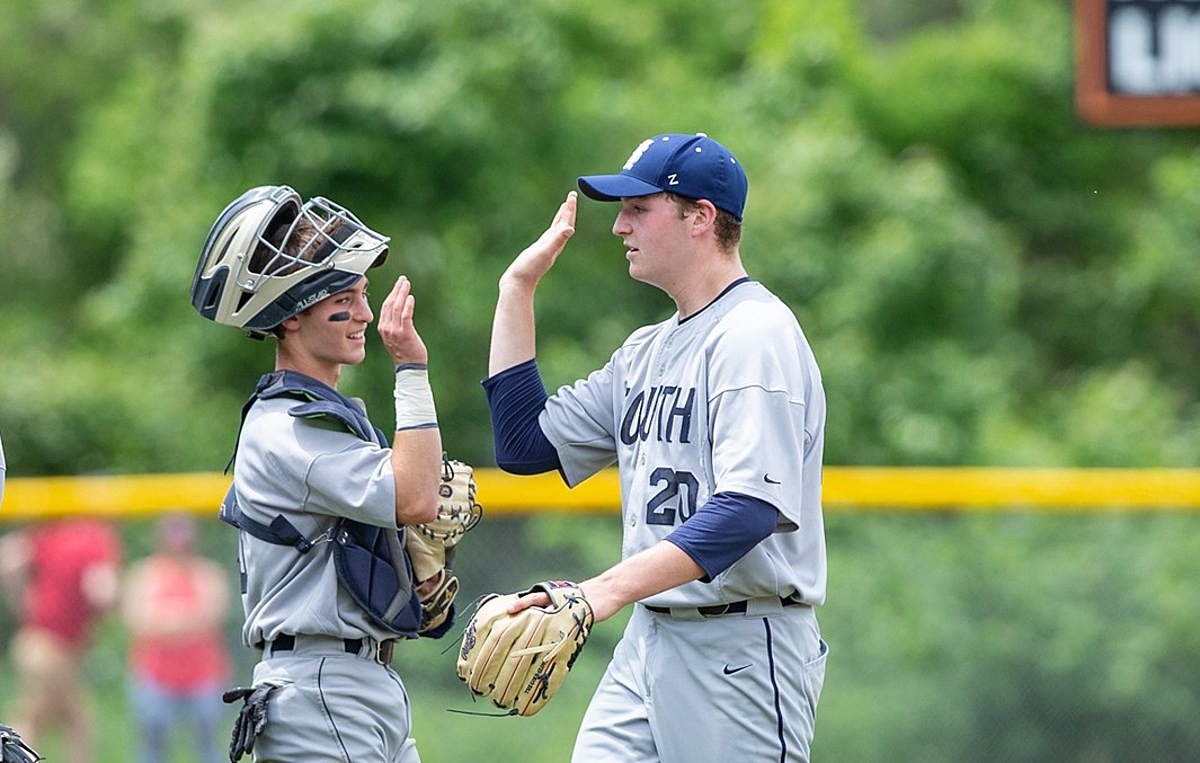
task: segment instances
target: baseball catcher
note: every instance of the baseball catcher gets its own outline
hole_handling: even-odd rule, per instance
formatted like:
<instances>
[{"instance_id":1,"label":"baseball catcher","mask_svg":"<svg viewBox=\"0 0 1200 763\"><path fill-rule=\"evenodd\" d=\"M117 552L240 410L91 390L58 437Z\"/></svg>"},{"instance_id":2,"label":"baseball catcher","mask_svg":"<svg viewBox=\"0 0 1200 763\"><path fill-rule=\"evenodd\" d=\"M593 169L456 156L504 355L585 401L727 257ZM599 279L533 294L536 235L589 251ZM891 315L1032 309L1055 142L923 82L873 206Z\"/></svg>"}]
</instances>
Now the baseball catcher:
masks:
<instances>
[{"instance_id":1,"label":"baseball catcher","mask_svg":"<svg viewBox=\"0 0 1200 763\"><path fill-rule=\"evenodd\" d=\"M454 601L459 589L459 581L453 573L453 560L460 540L482 518L482 507L476 500L476 490L472 467L460 461L447 459L443 454L443 468L438 491L438 516L431 522L409 526L405 536L405 548L410 558L421 604L421 622L419 633L426 636L440 636L450 629L454 619Z\"/></svg>"},{"instance_id":2,"label":"baseball catcher","mask_svg":"<svg viewBox=\"0 0 1200 763\"><path fill-rule=\"evenodd\" d=\"M231 483L218 515L238 529L238 568L245 620L240 641L258 654L251 682L226 694L228 701L241 704L229 755L236 758L250 750L257 761L418 760L409 698L392 658L405 642L422 635L422 603L405 539L418 525L438 519L436 493L443 466L443 448L429 375L429 353L416 327L413 283L399 275L376 312L369 299L367 272L384 263L390 239L372 230L347 209L319 195L306 201L288 186L260 186L244 192L219 214L202 248L192 284L192 305L202 317L273 343L273 369L260 377L242 409ZM395 427L390 433L375 426L362 403L337 389L344 368L363 363L373 323L394 373Z\"/></svg>"},{"instance_id":3,"label":"baseball catcher","mask_svg":"<svg viewBox=\"0 0 1200 763\"><path fill-rule=\"evenodd\" d=\"M510 715L530 716L539 712L557 691L585 644L594 621L592 608L577 585L567 581L544 581L521 593L504 595L492 594L484 598L465 630L457 664L457 673L475 695L489 698L495 706L509 711ZM548 606L531 606L515 614L508 613L507 609L525 594L543 592L551 599Z\"/></svg>"}]
</instances>

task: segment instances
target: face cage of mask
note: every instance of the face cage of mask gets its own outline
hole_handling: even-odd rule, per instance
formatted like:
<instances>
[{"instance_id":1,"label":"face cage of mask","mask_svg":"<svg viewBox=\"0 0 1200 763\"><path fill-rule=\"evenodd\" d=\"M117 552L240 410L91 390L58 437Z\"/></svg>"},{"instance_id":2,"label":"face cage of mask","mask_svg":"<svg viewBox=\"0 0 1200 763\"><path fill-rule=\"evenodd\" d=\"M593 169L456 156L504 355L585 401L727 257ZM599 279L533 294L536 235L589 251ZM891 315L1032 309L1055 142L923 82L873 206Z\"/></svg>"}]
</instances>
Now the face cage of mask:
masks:
<instances>
[{"instance_id":1,"label":"face cage of mask","mask_svg":"<svg viewBox=\"0 0 1200 763\"><path fill-rule=\"evenodd\" d=\"M352 239L360 239L359 233L375 240L381 247L390 239L368 228L349 210L319 195L304 203L295 219L290 223L278 245L273 244L260 232L258 238L259 246L271 254L258 273L249 272L246 280L238 284L243 290L254 293L273 278L293 276L297 273L330 267L342 253L361 248L347 245ZM319 234L310 239L297 253L291 254L285 251L301 220L307 220ZM310 252L318 250L315 255Z\"/></svg>"}]
</instances>

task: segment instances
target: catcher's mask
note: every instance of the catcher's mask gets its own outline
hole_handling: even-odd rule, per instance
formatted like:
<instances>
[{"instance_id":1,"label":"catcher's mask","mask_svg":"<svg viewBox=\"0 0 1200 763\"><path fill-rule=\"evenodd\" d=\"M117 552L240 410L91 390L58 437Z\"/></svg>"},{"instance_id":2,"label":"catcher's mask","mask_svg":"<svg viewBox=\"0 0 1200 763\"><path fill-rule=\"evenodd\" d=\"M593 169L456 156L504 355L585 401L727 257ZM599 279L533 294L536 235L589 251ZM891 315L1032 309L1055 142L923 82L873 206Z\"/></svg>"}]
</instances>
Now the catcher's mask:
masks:
<instances>
[{"instance_id":1,"label":"catcher's mask","mask_svg":"<svg viewBox=\"0 0 1200 763\"><path fill-rule=\"evenodd\" d=\"M388 238L366 227L350 211L320 196L303 203L298 193L288 186L261 186L248 190L226 207L216 220L204 244L191 287L191 302L200 315L215 322L244 329L251 337L261 339L280 323L334 294L351 287L368 269L381 265L388 255ZM297 234L298 228L318 233L306 242Z\"/></svg>"}]
</instances>

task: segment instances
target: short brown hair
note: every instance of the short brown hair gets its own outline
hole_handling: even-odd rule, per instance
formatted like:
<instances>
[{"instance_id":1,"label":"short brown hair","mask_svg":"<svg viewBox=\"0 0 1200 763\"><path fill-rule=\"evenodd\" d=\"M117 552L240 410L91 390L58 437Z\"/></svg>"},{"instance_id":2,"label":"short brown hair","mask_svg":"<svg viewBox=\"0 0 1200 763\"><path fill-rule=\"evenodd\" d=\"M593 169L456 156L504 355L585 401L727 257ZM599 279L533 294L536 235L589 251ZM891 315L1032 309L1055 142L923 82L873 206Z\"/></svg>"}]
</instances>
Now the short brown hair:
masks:
<instances>
[{"instance_id":1,"label":"short brown hair","mask_svg":"<svg viewBox=\"0 0 1200 763\"><path fill-rule=\"evenodd\" d=\"M321 234L309 220L302 217L291 224L281 224L266 232L263 237L271 246L259 245L251 257L249 269L253 272L277 276L289 275L302 267L297 260L312 260L314 255L320 248L320 242L310 243ZM275 260L277 249L289 257L281 260Z\"/></svg>"},{"instance_id":2,"label":"short brown hair","mask_svg":"<svg viewBox=\"0 0 1200 763\"><path fill-rule=\"evenodd\" d=\"M330 237L334 223L326 227L330 229L328 233L322 233L305 217L295 220L293 225L283 224L268 232L263 236L272 246L260 245L252 255L250 269L255 272L262 272L266 269L268 275L277 276L290 275L302 268L302 261L314 261ZM268 330L280 340L285 334L282 323ZM281 259L276 258L277 248L289 257Z\"/></svg>"},{"instance_id":3,"label":"short brown hair","mask_svg":"<svg viewBox=\"0 0 1200 763\"><path fill-rule=\"evenodd\" d=\"M726 252L732 252L740 243L742 228L742 224L732 213L717 207L714 228L718 244ZM674 203L682 217L699 206L696 200L665 191L666 197Z\"/></svg>"}]
</instances>

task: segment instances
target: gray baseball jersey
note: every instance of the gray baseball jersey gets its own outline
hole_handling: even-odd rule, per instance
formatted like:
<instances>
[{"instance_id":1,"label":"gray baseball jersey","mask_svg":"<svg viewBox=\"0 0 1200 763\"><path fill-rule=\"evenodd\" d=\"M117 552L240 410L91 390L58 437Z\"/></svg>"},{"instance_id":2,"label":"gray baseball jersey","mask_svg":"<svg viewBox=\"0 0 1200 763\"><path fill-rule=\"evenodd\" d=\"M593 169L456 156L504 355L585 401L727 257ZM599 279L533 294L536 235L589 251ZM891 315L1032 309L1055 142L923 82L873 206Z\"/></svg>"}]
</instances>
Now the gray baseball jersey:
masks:
<instances>
[{"instance_id":1,"label":"gray baseball jersey","mask_svg":"<svg viewBox=\"0 0 1200 763\"><path fill-rule=\"evenodd\" d=\"M821 501L821 485L825 400L819 370L809 345L791 310L761 284L747 280L734 286L703 310L681 321L678 313L664 322L635 331L601 369L552 395L538 421L557 451L566 480L572 487L616 461L620 473L623 519L623 557L628 557L662 540L717 492L742 493L772 504L781 512L777 531L709 583L694 582L649 598L644 603L657 606L707 606L767 596L789 596L816 606L825 599L826 558Z\"/></svg>"},{"instance_id":2,"label":"gray baseball jersey","mask_svg":"<svg viewBox=\"0 0 1200 763\"><path fill-rule=\"evenodd\" d=\"M339 516L378 526L395 527L395 487L390 450L363 440L334 421L318 418L295 418L287 412L298 403L294 398L259 399L246 415L236 455L234 481L238 506L249 518L268 525L281 514L308 538L325 536ZM339 584L330 542L321 542L303 556L291 547L269 543L244 532L239 534L239 563L245 580L243 641L248 647L271 641L282 634L304 634L385 640L396 636L375 623Z\"/></svg>"}]
</instances>

